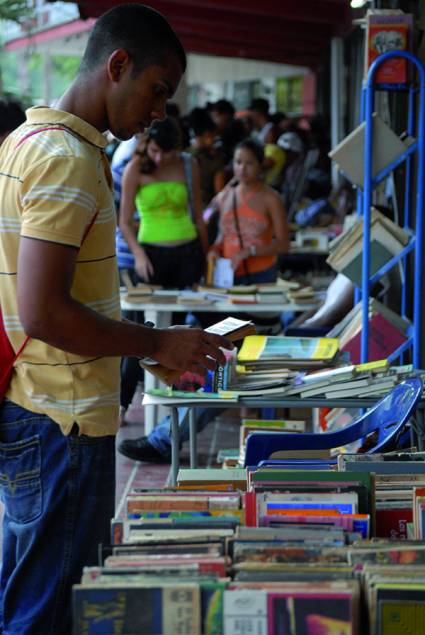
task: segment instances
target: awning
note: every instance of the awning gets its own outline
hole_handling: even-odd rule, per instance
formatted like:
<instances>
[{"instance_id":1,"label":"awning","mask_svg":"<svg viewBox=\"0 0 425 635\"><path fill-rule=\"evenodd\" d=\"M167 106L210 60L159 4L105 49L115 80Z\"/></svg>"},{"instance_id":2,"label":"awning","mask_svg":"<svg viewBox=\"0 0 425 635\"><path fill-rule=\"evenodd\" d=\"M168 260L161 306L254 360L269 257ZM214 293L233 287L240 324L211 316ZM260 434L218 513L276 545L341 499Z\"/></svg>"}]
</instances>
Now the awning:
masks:
<instances>
[{"instance_id":1,"label":"awning","mask_svg":"<svg viewBox=\"0 0 425 635\"><path fill-rule=\"evenodd\" d=\"M345 35L350 28L354 13L350 8L349 0L152 0L145 3L162 13L175 29L187 51L222 56L249 58L303 66L316 67L323 58L332 37ZM99 17L107 10L128 0L83 0L77 3L82 19Z\"/></svg>"}]
</instances>

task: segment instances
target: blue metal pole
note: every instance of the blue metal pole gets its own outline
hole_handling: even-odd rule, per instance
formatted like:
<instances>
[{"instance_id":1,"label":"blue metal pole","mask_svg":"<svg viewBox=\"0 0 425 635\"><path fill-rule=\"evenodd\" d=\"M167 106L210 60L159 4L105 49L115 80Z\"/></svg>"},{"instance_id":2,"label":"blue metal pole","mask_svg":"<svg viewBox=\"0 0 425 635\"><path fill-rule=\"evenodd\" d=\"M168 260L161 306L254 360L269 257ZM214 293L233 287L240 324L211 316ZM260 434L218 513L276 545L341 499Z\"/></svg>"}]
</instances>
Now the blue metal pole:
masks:
<instances>
[{"instance_id":1,"label":"blue metal pole","mask_svg":"<svg viewBox=\"0 0 425 635\"><path fill-rule=\"evenodd\" d=\"M357 189L357 216L360 218L363 214L363 191L359 186ZM365 113L365 99L366 91L365 86L366 85L362 84L361 96L360 105L360 123L364 121ZM359 287L355 286L354 293L354 301L356 305L361 299L361 291Z\"/></svg>"},{"instance_id":2,"label":"blue metal pole","mask_svg":"<svg viewBox=\"0 0 425 635\"><path fill-rule=\"evenodd\" d=\"M362 322L361 345L361 363L368 362L369 309L369 288L370 266L370 226L373 172L372 167L373 133L373 118L372 118L374 102L373 83L373 74L369 73L365 94L365 145L364 168L363 199L363 239L361 300L362 304Z\"/></svg>"},{"instance_id":3,"label":"blue metal pole","mask_svg":"<svg viewBox=\"0 0 425 635\"><path fill-rule=\"evenodd\" d=\"M366 87L366 117L364 187L364 239L362 292L363 296L362 335L362 361L366 361L368 346L368 306L365 300L365 294L369 289L369 265L370 247L369 243L370 233L369 221L370 217L371 191L371 171L372 139L373 129L372 119L373 97L373 79L378 67L387 60L396 57L404 58L416 66L419 73L419 111L417 128L418 178L417 177L415 232L416 238L414 283L413 338L413 364L415 368L419 368L421 364L421 337L423 268L423 219L425 187L424 183L425 167L425 68L421 62L409 52L401 51L393 51L380 55L372 64L369 70Z\"/></svg>"},{"instance_id":4,"label":"blue metal pole","mask_svg":"<svg viewBox=\"0 0 425 635\"><path fill-rule=\"evenodd\" d=\"M410 225L410 203L412 180L412 158L410 155L406 160L406 184L404 200L404 228L408 228ZM413 136L415 131L415 90L413 86L411 86L409 91L408 120L407 131L408 135ZM407 287L406 280L408 269L407 257L402 258L402 274L403 278L402 282L401 315L405 318L407 310Z\"/></svg>"}]
</instances>

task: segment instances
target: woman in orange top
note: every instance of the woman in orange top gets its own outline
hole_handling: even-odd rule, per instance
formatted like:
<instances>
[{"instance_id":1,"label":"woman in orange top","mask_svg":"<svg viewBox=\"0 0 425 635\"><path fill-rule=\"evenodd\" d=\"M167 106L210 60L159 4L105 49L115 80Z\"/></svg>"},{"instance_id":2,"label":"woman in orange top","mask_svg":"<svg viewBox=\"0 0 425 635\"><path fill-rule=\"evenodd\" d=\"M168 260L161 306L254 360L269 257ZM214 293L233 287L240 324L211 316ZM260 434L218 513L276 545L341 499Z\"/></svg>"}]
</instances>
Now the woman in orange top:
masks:
<instances>
[{"instance_id":1,"label":"woman in orange top","mask_svg":"<svg viewBox=\"0 0 425 635\"><path fill-rule=\"evenodd\" d=\"M235 284L249 284L275 281L277 276L277 256L289 249L289 233L285 211L281 200L277 192L263 183L260 176L264 157L263 147L257 142L248 138L239 144L235 150L233 162L234 175L236 183L233 187L229 185L217 196L215 201L220 210L220 232L208 255L210 261L218 257L222 257L231 259L235 277Z\"/></svg>"}]
</instances>

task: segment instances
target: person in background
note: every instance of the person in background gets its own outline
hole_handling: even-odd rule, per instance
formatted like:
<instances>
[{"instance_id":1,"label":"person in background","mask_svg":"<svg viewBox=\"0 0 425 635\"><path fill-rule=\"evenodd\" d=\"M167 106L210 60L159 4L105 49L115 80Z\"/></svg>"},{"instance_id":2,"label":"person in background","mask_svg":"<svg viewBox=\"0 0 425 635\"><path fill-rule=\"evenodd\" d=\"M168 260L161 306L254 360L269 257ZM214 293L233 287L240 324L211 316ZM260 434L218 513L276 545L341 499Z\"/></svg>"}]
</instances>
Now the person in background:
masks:
<instances>
[{"instance_id":1,"label":"person in background","mask_svg":"<svg viewBox=\"0 0 425 635\"><path fill-rule=\"evenodd\" d=\"M186 148L189 144L189 135L188 128L185 122L186 117L182 117L179 105L175 102L168 102L166 105L166 116L172 119L176 125L179 131L180 139L180 149Z\"/></svg>"},{"instance_id":2,"label":"person in background","mask_svg":"<svg viewBox=\"0 0 425 635\"><path fill-rule=\"evenodd\" d=\"M202 217L199 168L195 160L188 156L189 167L185 169L185 158L178 149L180 145L180 134L174 122L169 118L160 121L155 121L142 139L136 152L124 171L119 219L121 231L135 258L135 269L139 278L147 283L157 284L170 288L186 288L199 281L204 271L206 252L208 248L207 230ZM133 219L134 205L139 213L140 227L136 236Z\"/></svg>"},{"instance_id":3,"label":"person in background","mask_svg":"<svg viewBox=\"0 0 425 635\"><path fill-rule=\"evenodd\" d=\"M208 259L213 261L219 256L231 259L235 275L235 284L252 284L262 282L274 282L277 277L277 258L280 253L286 252L289 248L289 233L285 212L279 194L263 183L261 176L264 154L262 146L252 138L239 143L235 150L233 165L234 175L237 182L235 187L228 186L215 198L220 211L220 231L216 241L208 253Z\"/></svg>"},{"instance_id":4,"label":"person in background","mask_svg":"<svg viewBox=\"0 0 425 635\"><path fill-rule=\"evenodd\" d=\"M210 112L213 120L217 127L218 137L218 147L223 154L225 163L227 180L232 176L232 163L234 150L237 144L247 136L245 127L242 121L235 118L235 110L232 104L225 99L221 99L216 102L208 105L207 108Z\"/></svg>"},{"instance_id":5,"label":"person in background","mask_svg":"<svg viewBox=\"0 0 425 635\"><path fill-rule=\"evenodd\" d=\"M256 98L251 101L249 108L250 115L253 122L254 131L253 129L252 137L264 145L275 142L275 127L273 122L270 117L269 112L270 105L268 100L264 98Z\"/></svg>"},{"instance_id":6,"label":"person in background","mask_svg":"<svg viewBox=\"0 0 425 635\"><path fill-rule=\"evenodd\" d=\"M10 133L25 121L25 112L23 107L17 99L10 97L6 98L0 98L0 146Z\"/></svg>"},{"instance_id":7,"label":"person in background","mask_svg":"<svg viewBox=\"0 0 425 635\"><path fill-rule=\"evenodd\" d=\"M224 168L224 158L220 150L214 147L214 143L216 136L217 128L207 110L200 108L194 108L189 115L190 130L192 138L192 143L189 151L196 160L200 169L201 202L204 213L204 219L207 225L208 233L208 241L210 245L215 240L218 229L218 215L217 210L208 207L214 196L224 188L226 180Z\"/></svg>"},{"instance_id":8,"label":"person in background","mask_svg":"<svg viewBox=\"0 0 425 635\"><path fill-rule=\"evenodd\" d=\"M281 192L283 197L285 208L289 210L298 178L303 166L304 156L304 147L300 137L296 132L290 131L282 134L277 141L277 145L285 151L285 161L283 177L281 185Z\"/></svg>"},{"instance_id":9,"label":"person in background","mask_svg":"<svg viewBox=\"0 0 425 635\"><path fill-rule=\"evenodd\" d=\"M331 189L331 182L330 175L318 168L312 168L307 172L303 199L299 208L295 214L294 219L296 224L301 227L313 227L315 226L324 227L329 225L337 220L336 212L329 200Z\"/></svg>"},{"instance_id":10,"label":"person in background","mask_svg":"<svg viewBox=\"0 0 425 635\"><path fill-rule=\"evenodd\" d=\"M7 137L0 150L0 302L3 315L1 337L16 351L26 344L14 365L11 380L0 407L0 491L4 508L0 594L0 632L13 634L71 635L71 588L81 580L83 567L97 564L99 543L109 544L111 520L115 504L115 446L119 401L119 364L121 356L149 357L174 370L204 373L225 360L221 348L233 347L226 339L200 330L183 328L163 329L150 328L121 320L118 275L115 253L115 213L109 164L104 151L106 129L119 139L128 139L164 115L165 104L175 91L186 67L186 56L180 41L163 16L140 3L115 6L96 21L89 37L78 74L56 106L29 108L26 122Z\"/></svg>"},{"instance_id":11,"label":"person in background","mask_svg":"<svg viewBox=\"0 0 425 635\"><path fill-rule=\"evenodd\" d=\"M277 192L263 184L260 177L263 158L262 146L250 139L242 142L236 148L234 158L234 173L239 182L236 188L228 186L216 197L221 213L221 234L209 252L208 257L213 260L219 255L232 258L236 275L235 284L244 284L275 281L277 275L276 262L277 254L289 249L289 235L283 207ZM170 463L171 457L170 418L166 416L153 430L149 435L134 439L125 439L117 446L120 453L133 460L157 463ZM196 431L199 432L221 412L214 408L195 408ZM181 443L189 439L188 408L178 408ZM240 245L237 231L234 221L233 196L236 196L237 208L244 247ZM245 273L244 263L248 269Z\"/></svg>"},{"instance_id":12,"label":"person in background","mask_svg":"<svg viewBox=\"0 0 425 635\"><path fill-rule=\"evenodd\" d=\"M134 265L134 257L120 229L118 215L121 199L123 173L126 166L131 159L137 146L140 135L134 135L131 139L121 142L113 154L111 162L111 170L113 182L115 207L117 214L117 223L115 239L117 262L120 278L120 285L124 286L124 281L122 277L123 271L127 272L133 285L137 283L137 276ZM125 425L125 414L132 401L138 382L143 379L143 372L136 358L130 357L123 357L121 361L121 378L119 424L121 426ZM124 318L137 323L143 323L143 314L138 311L123 311L122 314ZM137 228L137 217L134 221Z\"/></svg>"},{"instance_id":13,"label":"person in background","mask_svg":"<svg viewBox=\"0 0 425 635\"><path fill-rule=\"evenodd\" d=\"M190 150L192 155L197 161L200 169L201 185L201 201L203 210L207 207L213 197L225 187L224 160L222 154L214 147L214 143L216 136L217 128L207 110L202 108L194 108L189 115L190 130L192 138Z\"/></svg>"}]
</instances>

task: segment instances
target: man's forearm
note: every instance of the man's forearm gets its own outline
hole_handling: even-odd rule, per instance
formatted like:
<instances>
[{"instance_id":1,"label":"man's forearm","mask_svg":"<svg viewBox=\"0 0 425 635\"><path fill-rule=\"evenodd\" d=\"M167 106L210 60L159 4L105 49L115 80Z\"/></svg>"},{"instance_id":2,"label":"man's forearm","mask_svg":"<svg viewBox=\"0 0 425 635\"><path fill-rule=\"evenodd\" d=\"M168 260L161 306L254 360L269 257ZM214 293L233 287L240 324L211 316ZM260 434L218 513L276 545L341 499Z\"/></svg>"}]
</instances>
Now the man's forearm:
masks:
<instances>
[{"instance_id":1,"label":"man's forearm","mask_svg":"<svg viewBox=\"0 0 425 635\"><path fill-rule=\"evenodd\" d=\"M85 356L145 356L154 357L158 344L158 331L154 331L150 328L126 321L113 320L102 315L71 299L62 306L48 307L42 312L41 317L33 319L30 324L24 326L26 333L35 339L39 339L50 345L73 354Z\"/></svg>"}]
</instances>

